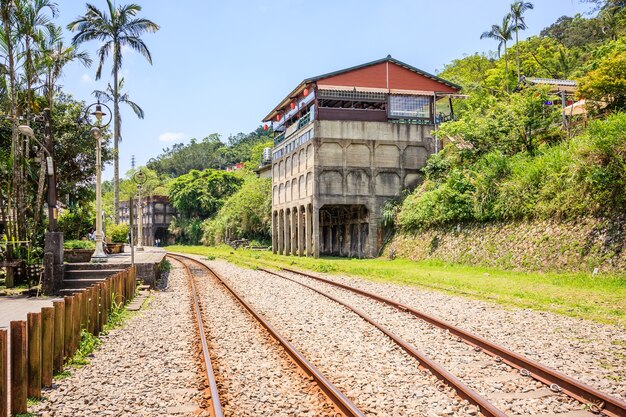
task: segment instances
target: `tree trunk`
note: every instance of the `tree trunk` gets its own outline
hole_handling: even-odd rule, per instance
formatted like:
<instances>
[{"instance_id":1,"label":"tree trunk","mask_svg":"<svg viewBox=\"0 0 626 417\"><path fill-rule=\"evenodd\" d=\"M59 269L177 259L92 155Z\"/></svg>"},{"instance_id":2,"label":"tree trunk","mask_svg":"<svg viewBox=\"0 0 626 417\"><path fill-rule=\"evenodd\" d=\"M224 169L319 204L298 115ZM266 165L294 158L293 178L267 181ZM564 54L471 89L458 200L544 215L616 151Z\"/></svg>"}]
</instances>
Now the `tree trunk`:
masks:
<instances>
[{"instance_id":1,"label":"tree trunk","mask_svg":"<svg viewBox=\"0 0 626 417\"><path fill-rule=\"evenodd\" d=\"M118 79L118 72L116 59L114 57L114 82L113 88L114 114L114 221L116 225L119 224L119 148L120 129L119 116L119 105L118 98L119 100ZM117 43L114 47L114 56L117 57Z\"/></svg>"},{"instance_id":2,"label":"tree trunk","mask_svg":"<svg viewBox=\"0 0 626 417\"><path fill-rule=\"evenodd\" d=\"M518 83L519 81L521 76L520 69L520 60L519 51L518 30L517 27L515 31L516 37L516 53L517 67L517 71ZM517 25L517 20L516 22L516 27Z\"/></svg>"},{"instance_id":3,"label":"tree trunk","mask_svg":"<svg viewBox=\"0 0 626 417\"><path fill-rule=\"evenodd\" d=\"M504 44L505 54L505 67L506 77L505 81L506 85L506 89L507 93L510 93L509 78L508 80L509 74L508 58L507 45L505 40Z\"/></svg>"}]
</instances>

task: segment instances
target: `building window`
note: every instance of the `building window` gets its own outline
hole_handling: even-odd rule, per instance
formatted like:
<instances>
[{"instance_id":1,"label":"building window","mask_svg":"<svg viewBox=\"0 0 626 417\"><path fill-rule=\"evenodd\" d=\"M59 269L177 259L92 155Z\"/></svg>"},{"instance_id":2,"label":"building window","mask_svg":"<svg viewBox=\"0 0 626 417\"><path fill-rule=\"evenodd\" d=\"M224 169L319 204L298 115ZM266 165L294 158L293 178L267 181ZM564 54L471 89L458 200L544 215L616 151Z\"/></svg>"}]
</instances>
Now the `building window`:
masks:
<instances>
[{"instance_id":1,"label":"building window","mask_svg":"<svg viewBox=\"0 0 626 417\"><path fill-rule=\"evenodd\" d=\"M402 118L431 118L431 97L425 96L401 95L389 95L389 102L390 106L389 113L389 117Z\"/></svg>"}]
</instances>

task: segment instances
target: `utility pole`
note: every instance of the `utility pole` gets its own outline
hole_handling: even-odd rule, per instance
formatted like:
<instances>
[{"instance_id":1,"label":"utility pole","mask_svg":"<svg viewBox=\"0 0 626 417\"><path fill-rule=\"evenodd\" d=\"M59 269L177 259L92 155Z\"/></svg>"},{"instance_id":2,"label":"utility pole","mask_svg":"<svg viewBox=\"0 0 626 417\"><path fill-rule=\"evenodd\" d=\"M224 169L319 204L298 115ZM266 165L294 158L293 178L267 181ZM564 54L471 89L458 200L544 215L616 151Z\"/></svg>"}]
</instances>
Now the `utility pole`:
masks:
<instances>
[{"instance_id":1,"label":"utility pole","mask_svg":"<svg viewBox=\"0 0 626 417\"><path fill-rule=\"evenodd\" d=\"M53 159L53 137L51 125L51 113L49 108L44 108L44 144L47 151L47 155L46 159L48 182L47 198L49 227L49 231L45 234L44 251L44 277L42 285L44 294L50 294L55 293L61 288L64 274L64 265L63 252L64 240L63 233L58 231L57 187L56 186L56 171Z\"/></svg>"},{"instance_id":2,"label":"utility pole","mask_svg":"<svg viewBox=\"0 0 626 417\"><path fill-rule=\"evenodd\" d=\"M44 108L44 117L45 123L44 127L45 143L46 148L48 151L47 161L48 186L47 201L49 216L49 232L57 232L58 215L57 202L56 175L56 168L53 161L53 138L51 126L51 114L49 108Z\"/></svg>"}]
</instances>

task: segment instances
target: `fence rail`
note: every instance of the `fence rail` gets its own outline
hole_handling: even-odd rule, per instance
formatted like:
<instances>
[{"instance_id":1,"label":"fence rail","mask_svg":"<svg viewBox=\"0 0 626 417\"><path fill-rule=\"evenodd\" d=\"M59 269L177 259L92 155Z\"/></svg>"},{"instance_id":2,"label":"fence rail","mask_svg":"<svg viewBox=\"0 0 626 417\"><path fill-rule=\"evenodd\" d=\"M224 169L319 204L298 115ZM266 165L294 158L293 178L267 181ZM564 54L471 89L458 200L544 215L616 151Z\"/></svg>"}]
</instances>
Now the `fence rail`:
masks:
<instances>
[{"instance_id":1,"label":"fence rail","mask_svg":"<svg viewBox=\"0 0 626 417\"><path fill-rule=\"evenodd\" d=\"M136 268L132 266L126 270L111 276L75 294L53 302L53 307L43 307L40 312L28 313L26 321L11 321L9 329L0 329L0 417L27 412L27 397L41 397L41 388L52 386L53 372L62 372L65 361L73 356L79 347L82 329L97 336L102 331L107 322L109 314L115 306L125 304L134 298L136 287ZM9 390L11 399L9 408ZM11 374L9 379L9 362Z\"/></svg>"}]
</instances>

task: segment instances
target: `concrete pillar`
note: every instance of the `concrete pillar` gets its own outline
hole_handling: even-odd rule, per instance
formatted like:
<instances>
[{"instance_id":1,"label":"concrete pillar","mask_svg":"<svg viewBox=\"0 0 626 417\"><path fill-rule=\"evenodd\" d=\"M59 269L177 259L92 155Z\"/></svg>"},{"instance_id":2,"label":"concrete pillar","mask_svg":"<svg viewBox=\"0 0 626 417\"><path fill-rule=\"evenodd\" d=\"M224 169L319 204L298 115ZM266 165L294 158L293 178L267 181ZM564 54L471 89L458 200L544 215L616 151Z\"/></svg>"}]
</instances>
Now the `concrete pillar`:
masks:
<instances>
[{"instance_id":1,"label":"concrete pillar","mask_svg":"<svg viewBox=\"0 0 626 417\"><path fill-rule=\"evenodd\" d=\"M278 250L278 236L277 229L278 225L277 220L277 216L278 216L276 211L272 211L272 236L272 250L273 254L276 254Z\"/></svg>"},{"instance_id":2,"label":"concrete pillar","mask_svg":"<svg viewBox=\"0 0 626 417\"><path fill-rule=\"evenodd\" d=\"M294 207L291 212L291 218L290 216L291 221L290 225L291 233L291 254L297 257L298 253L298 228L297 224L298 208Z\"/></svg>"},{"instance_id":3,"label":"concrete pillar","mask_svg":"<svg viewBox=\"0 0 626 417\"><path fill-rule=\"evenodd\" d=\"M378 224L378 220L370 217L367 245L364 252L366 257L373 258L377 256L378 246L378 233L379 229Z\"/></svg>"},{"instance_id":4,"label":"concrete pillar","mask_svg":"<svg viewBox=\"0 0 626 417\"><path fill-rule=\"evenodd\" d=\"M285 249L284 254L288 256L291 252L291 230L290 226L291 220L290 222L291 213L289 209L288 208L285 212L283 222L284 220L284 245Z\"/></svg>"},{"instance_id":5,"label":"concrete pillar","mask_svg":"<svg viewBox=\"0 0 626 417\"><path fill-rule=\"evenodd\" d=\"M280 209L278 216L278 254L283 254L284 246L284 223L283 219L284 215L284 211Z\"/></svg>"},{"instance_id":6,"label":"concrete pillar","mask_svg":"<svg viewBox=\"0 0 626 417\"><path fill-rule=\"evenodd\" d=\"M313 234L313 255L316 259L320 257L320 237L321 239L320 232L320 211L318 207L313 206L312 214L313 220L313 226L312 230Z\"/></svg>"},{"instance_id":7,"label":"concrete pillar","mask_svg":"<svg viewBox=\"0 0 626 417\"><path fill-rule=\"evenodd\" d=\"M306 222L305 231L306 235L305 240L305 244L306 256L309 257L313 255L312 240L312 212L311 205L307 204L306 208L305 221Z\"/></svg>"},{"instance_id":8,"label":"concrete pillar","mask_svg":"<svg viewBox=\"0 0 626 417\"><path fill-rule=\"evenodd\" d=\"M298 256L304 256L305 246L305 223L304 225L305 219L304 206L300 206L298 212Z\"/></svg>"}]
</instances>

